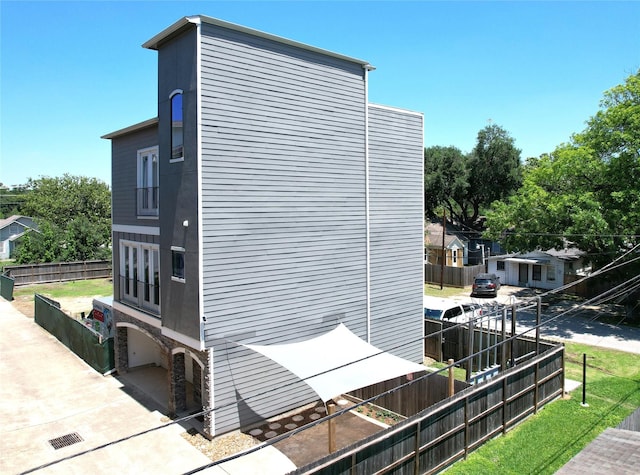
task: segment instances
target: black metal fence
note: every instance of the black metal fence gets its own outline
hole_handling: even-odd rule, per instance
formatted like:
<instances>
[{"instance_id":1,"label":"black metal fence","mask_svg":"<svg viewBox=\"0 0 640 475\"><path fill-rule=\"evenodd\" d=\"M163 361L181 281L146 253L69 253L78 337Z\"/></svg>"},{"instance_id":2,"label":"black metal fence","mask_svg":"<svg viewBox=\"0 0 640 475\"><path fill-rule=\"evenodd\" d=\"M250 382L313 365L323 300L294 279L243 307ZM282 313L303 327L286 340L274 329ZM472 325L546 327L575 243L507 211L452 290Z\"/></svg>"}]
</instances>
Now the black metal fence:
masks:
<instances>
[{"instance_id":1,"label":"black metal fence","mask_svg":"<svg viewBox=\"0 0 640 475\"><path fill-rule=\"evenodd\" d=\"M103 260L96 261L66 262L5 266L4 271L7 276L13 278L16 286L22 285L79 280L106 278L110 278L112 274L112 266L111 261Z\"/></svg>"}]
</instances>

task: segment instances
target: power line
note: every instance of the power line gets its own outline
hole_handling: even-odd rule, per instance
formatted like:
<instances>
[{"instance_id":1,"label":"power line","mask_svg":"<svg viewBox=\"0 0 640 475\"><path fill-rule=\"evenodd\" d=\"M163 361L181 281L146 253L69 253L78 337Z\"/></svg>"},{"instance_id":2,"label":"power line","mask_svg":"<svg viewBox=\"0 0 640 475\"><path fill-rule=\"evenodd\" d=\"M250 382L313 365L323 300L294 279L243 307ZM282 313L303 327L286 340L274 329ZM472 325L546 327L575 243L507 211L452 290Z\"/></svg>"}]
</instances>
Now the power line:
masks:
<instances>
[{"instance_id":1,"label":"power line","mask_svg":"<svg viewBox=\"0 0 640 475\"><path fill-rule=\"evenodd\" d=\"M328 420L343 414L363 405L371 403L384 396L438 374L455 365L455 363L409 381L347 408L342 409L315 421L275 437L247 450L219 460L187 473L196 473L200 471L260 450L265 447L276 443ZM180 423L239 404L241 402L253 401L270 393L281 390L281 387L276 387L261 392L257 394L179 418L163 425L148 429L57 460L38 466L22 473L26 474L31 473L68 460L165 428L171 425ZM627 280L623 283L584 302L575 307L548 319L521 333L513 335L497 344L488 347L455 362L459 364L510 341L545 325L579 308L594 302L601 297L633 281L640 279L640 275ZM444 331L440 330L408 342L403 343L352 362L335 367L301 379L303 381L331 372L384 353L393 351L437 335ZM593 274L582 279L563 286L564 289L568 288L596 275L618 268L640 259L640 256L617 265L615 263L639 247L639 244ZM488 315L481 315L473 318L472 322L498 314L496 310ZM461 322L451 327L447 330L468 324L468 322ZM517 307L518 311L533 307L529 304L524 306ZM552 294L556 289L537 296L540 297Z\"/></svg>"}]
</instances>

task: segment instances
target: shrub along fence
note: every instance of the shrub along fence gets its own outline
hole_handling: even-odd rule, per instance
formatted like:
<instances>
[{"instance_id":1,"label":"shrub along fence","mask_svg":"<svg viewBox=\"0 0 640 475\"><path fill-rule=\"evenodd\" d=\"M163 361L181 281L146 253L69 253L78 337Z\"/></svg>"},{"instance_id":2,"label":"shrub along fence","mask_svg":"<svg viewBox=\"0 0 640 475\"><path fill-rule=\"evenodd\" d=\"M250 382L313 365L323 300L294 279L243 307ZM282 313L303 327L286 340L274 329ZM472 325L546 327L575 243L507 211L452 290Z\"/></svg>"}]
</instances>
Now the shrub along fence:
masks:
<instances>
[{"instance_id":1,"label":"shrub along fence","mask_svg":"<svg viewBox=\"0 0 640 475\"><path fill-rule=\"evenodd\" d=\"M360 474L383 473L414 475L420 473L434 474L463 457L486 441L510 429L527 416L538 411L544 405L562 395L564 390L564 349L562 345L556 345L521 364L511 368L484 382L464 389L450 398L445 399L397 424L292 472L296 474Z\"/></svg>"},{"instance_id":2,"label":"shrub along fence","mask_svg":"<svg viewBox=\"0 0 640 475\"><path fill-rule=\"evenodd\" d=\"M50 333L93 368L103 374L107 374L115 368L114 355L114 338L103 339L101 334L87 327L81 322L72 318L61 310L59 303L39 294L35 294L35 322Z\"/></svg>"},{"instance_id":3,"label":"shrub along fence","mask_svg":"<svg viewBox=\"0 0 640 475\"><path fill-rule=\"evenodd\" d=\"M108 278L112 277L112 266L111 261L105 260L98 260L94 261L66 262L5 266L5 274L13 278L16 285L21 285L91 279Z\"/></svg>"}]
</instances>

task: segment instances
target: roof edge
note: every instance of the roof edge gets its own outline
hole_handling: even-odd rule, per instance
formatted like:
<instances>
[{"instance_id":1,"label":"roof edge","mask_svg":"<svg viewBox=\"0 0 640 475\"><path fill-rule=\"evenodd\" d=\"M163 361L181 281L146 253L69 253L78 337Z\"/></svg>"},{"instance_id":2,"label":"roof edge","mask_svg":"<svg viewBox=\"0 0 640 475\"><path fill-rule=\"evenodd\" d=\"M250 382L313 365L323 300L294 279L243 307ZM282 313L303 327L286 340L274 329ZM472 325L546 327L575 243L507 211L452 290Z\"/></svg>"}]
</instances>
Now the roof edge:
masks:
<instances>
[{"instance_id":1,"label":"roof edge","mask_svg":"<svg viewBox=\"0 0 640 475\"><path fill-rule=\"evenodd\" d=\"M204 23L229 29L296 47L362 65L362 67L368 70L376 69L367 61L345 55L296 41L269 33L204 15L196 15L182 18L143 44L144 48L156 50L163 41L185 29L188 25L195 24Z\"/></svg>"},{"instance_id":2,"label":"roof edge","mask_svg":"<svg viewBox=\"0 0 640 475\"><path fill-rule=\"evenodd\" d=\"M158 124L158 119L157 117L123 128L115 131L101 136L102 139L111 139L137 131L146 128L153 126Z\"/></svg>"}]
</instances>

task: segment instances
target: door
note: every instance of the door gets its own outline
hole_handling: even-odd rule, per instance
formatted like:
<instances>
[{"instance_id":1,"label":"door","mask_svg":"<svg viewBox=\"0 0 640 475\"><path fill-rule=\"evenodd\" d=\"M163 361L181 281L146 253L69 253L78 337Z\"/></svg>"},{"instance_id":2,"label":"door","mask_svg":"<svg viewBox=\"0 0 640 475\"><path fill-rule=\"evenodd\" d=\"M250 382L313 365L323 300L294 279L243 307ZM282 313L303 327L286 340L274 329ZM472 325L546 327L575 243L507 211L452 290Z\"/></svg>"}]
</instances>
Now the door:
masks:
<instances>
[{"instance_id":1,"label":"door","mask_svg":"<svg viewBox=\"0 0 640 475\"><path fill-rule=\"evenodd\" d=\"M525 263L520 263L519 266L519 276L518 280L520 285L526 285L528 282L528 271L529 265Z\"/></svg>"}]
</instances>

